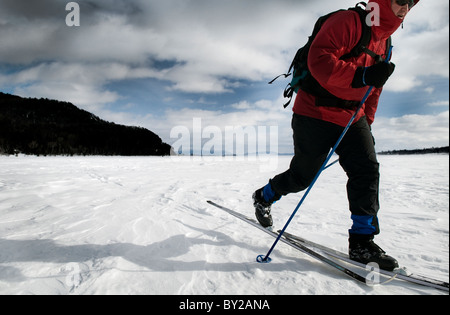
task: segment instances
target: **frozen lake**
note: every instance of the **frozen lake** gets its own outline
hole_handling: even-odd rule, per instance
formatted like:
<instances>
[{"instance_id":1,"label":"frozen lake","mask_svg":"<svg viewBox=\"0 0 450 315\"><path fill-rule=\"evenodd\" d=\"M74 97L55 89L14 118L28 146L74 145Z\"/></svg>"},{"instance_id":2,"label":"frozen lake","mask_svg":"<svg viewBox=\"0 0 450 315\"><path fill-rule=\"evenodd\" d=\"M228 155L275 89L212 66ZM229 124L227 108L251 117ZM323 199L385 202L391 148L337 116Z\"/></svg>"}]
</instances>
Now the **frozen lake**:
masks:
<instances>
[{"instance_id":1,"label":"frozen lake","mask_svg":"<svg viewBox=\"0 0 450 315\"><path fill-rule=\"evenodd\" d=\"M266 184L268 179L288 168L290 157L283 156L266 161L226 158L152 157L4 157L0 158L0 294L204 294L208 295L315 294L443 294L439 291L397 281L374 287L362 285L327 266L283 244L279 244L272 255L273 263L261 265L255 262L255 256L266 253L275 240L258 230L207 204L206 200L212 200L252 217L253 211L251 196L254 190ZM448 281L449 275L449 155L419 155L415 156L379 156L381 167L380 221L382 233L375 241L411 271ZM342 251L347 251L347 231L351 224L345 191L346 176L338 165L324 172L287 231ZM302 196L298 194L285 197L273 207L275 228L282 228Z\"/></svg>"}]
</instances>

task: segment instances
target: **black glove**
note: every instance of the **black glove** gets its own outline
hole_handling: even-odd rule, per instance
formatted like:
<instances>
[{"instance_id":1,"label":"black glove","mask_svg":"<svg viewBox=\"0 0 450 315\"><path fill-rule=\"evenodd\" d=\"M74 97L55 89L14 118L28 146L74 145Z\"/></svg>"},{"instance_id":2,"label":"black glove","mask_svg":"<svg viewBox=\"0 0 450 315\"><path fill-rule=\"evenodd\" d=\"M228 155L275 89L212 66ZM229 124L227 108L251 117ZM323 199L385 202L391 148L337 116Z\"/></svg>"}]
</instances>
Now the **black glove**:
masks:
<instances>
[{"instance_id":1,"label":"black glove","mask_svg":"<svg viewBox=\"0 0 450 315\"><path fill-rule=\"evenodd\" d=\"M389 78L395 70L395 63L390 63L382 62L372 66L364 68L365 67L359 67L356 72L352 84L352 88L361 88L365 86L373 86L377 88L383 87Z\"/></svg>"}]
</instances>

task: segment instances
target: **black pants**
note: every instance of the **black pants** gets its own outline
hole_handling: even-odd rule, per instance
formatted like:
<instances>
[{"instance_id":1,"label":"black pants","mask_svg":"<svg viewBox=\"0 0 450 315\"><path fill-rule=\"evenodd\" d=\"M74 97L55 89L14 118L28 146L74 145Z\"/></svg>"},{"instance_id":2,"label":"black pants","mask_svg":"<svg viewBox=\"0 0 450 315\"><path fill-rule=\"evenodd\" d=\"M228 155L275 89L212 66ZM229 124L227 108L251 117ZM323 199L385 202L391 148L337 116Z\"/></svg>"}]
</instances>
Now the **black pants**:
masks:
<instances>
[{"instance_id":1,"label":"black pants","mask_svg":"<svg viewBox=\"0 0 450 315\"><path fill-rule=\"evenodd\" d=\"M361 232L353 231L357 233L378 235L379 231L377 216L379 209L379 164L377 160L372 133L365 117L352 125L336 151L339 156L340 162L348 177L347 190L349 206L356 226L360 221L369 222L371 226L368 230L363 226ZM275 192L284 196L291 193L297 193L306 189L312 182L323 164L331 149L337 142L343 131L343 127L328 122L294 114L292 122L295 155L288 170L272 179L271 184Z\"/></svg>"}]
</instances>

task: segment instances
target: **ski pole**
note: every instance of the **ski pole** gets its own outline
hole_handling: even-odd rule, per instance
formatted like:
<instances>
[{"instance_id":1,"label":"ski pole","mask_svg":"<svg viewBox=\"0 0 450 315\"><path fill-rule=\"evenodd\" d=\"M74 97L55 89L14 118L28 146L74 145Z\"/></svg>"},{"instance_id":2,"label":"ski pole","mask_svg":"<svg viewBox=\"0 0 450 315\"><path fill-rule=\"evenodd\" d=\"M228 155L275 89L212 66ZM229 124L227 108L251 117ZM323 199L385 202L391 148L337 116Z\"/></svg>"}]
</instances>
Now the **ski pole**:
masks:
<instances>
[{"instance_id":1,"label":"ski pole","mask_svg":"<svg viewBox=\"0 0 450 315\"><path fill-rule=\"evenodd\" d=\"M337 159L337 160L331 163L327 166L323 169L325 170L331 167L339 162L339 159Z\"/></svg>"},{"instance_id":2,"label":"ski pole","mask_svg":"<svg viewBox=\"0 0 450 315\"><path fill-rule=\"evenodd\" d=\"M274 249L285 232L293 219L306 198L309 194L315 184L323 171L327 168L327 165L330 160L345 136L365 103L370 95L374 87L370 86L364 97L359 105L357 109L342 133L337 142L330 152L322 166L300 201L292 214L284 227L279 234L277 238L267 254L265 256L260 254L257 258L257 262L262 263L268 263L271 261L270 256ZM391 46L387 57L385 62L389 63L393 47Z\"/></svg>"}]
</instances>

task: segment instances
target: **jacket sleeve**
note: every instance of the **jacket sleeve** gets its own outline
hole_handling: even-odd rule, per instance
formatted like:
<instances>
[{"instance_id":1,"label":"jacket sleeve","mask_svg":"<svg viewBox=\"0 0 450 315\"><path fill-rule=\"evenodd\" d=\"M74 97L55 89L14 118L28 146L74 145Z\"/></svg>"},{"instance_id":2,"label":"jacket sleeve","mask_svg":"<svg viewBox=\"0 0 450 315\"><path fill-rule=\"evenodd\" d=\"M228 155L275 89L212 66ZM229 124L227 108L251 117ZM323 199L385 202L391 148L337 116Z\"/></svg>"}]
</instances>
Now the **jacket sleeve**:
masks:
<instances>
[{"instance_id":1,"label":"jacket sleeve","mask_svg":"<svg viewBox=\"0 0 450 315\"><path fill-rule=\"evenodd\" d=\"M360 39L362 32L362 25L358 13L349 11L343 11L335 14L326 21L317 35L311 46L308 61L308 65L311 73L322 86L332 88L336 96L341 97L336 90L343 89L350 89L356 71L359 66L365 66L354 62L339 60L342 56L348 53L356 46Z\"/></svg>"}]
</instances>

